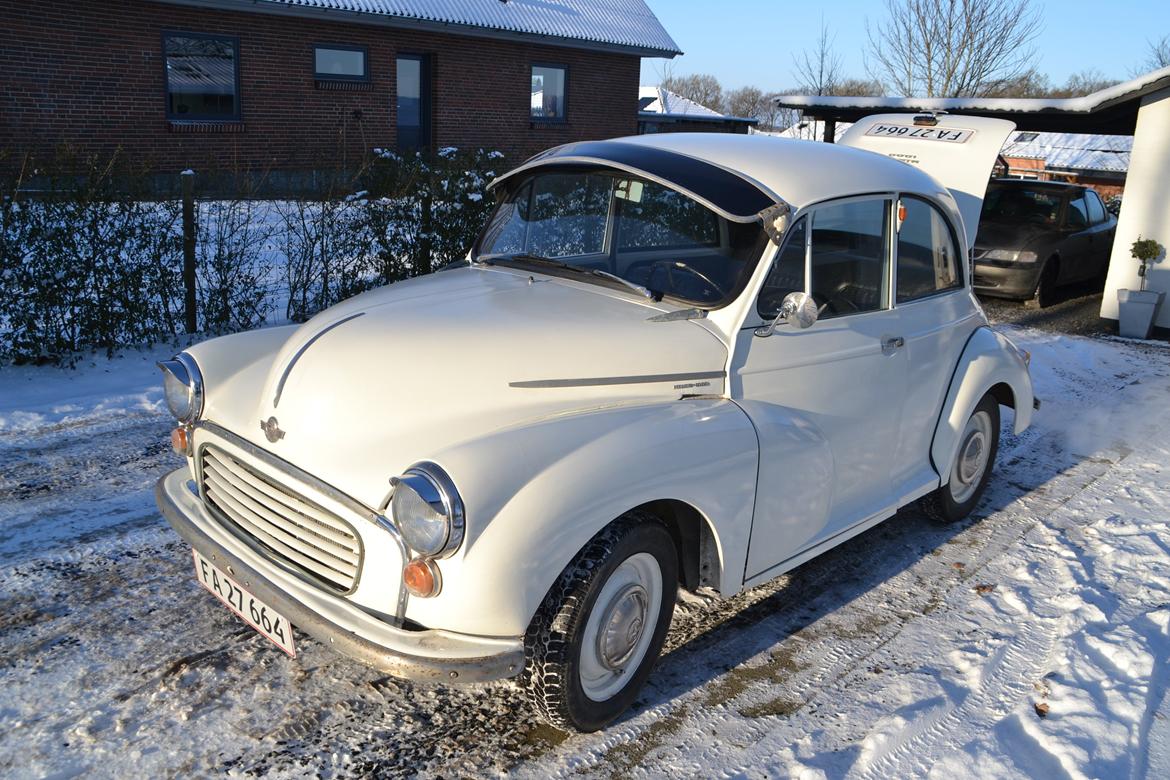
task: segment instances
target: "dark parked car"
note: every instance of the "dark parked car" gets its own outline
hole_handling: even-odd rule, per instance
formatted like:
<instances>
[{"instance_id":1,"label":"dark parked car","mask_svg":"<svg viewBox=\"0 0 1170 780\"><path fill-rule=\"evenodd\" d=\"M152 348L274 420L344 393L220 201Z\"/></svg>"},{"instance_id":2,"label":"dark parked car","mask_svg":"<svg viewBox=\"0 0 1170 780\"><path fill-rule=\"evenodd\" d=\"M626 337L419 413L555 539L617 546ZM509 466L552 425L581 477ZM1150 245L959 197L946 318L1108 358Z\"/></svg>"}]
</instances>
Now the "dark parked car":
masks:
<instances>
[{"instance_id":1,"label":"dark parked car","mask_svg":"<svg viewBox=\"0 0 1170 780\"><path fill-rule=\"evenodd\" d=\"M1056 288L1062 285L1104 277L1107 270L1117 219L1108 212L1095 190L1077 185L1016 179L993 179L988 186L973 251L975 291L981 295L1021 299L1034 299L1042 307L1054 302Z\"/></svg>"}]
</instances>

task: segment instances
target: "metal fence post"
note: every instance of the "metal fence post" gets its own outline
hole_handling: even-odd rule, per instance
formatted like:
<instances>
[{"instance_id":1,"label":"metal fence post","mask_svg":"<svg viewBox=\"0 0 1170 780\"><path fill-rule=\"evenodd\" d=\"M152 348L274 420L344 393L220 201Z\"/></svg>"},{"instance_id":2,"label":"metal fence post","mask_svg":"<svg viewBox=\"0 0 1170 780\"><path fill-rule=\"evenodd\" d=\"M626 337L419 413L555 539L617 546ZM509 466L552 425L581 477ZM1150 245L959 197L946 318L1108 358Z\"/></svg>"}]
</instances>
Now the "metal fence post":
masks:
<instances>
[{"instance_id":1,"label":"metal fence post","mask_svg":"<svg viewBox=\"0 0 1170 780\"><path fill-rule=\"evenodd\" d=\"M180 174L182 199L183 261L183 279L185 291L184 307L186 332L190 334L197 332L196 262L196 246L194 200L194 182L195 174L193 170L187 169Z\"/></svg>"}]
</instances>

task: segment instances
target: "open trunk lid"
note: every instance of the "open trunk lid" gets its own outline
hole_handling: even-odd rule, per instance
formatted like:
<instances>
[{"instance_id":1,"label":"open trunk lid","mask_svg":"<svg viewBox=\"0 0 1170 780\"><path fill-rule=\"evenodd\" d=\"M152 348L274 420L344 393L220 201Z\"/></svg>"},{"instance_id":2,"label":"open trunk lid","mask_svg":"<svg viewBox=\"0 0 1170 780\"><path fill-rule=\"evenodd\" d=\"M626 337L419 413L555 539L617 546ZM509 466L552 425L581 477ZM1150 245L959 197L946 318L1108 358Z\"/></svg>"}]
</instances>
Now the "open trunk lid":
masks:
<instances>
[{"instance_id":1,"label":"open trunk lid","mask_svg":"<svg viewBox=\"0 0 1170 780\"><path fill-rule=\"evenodd\" d=\"M917 122L915 115L903 113L866 116L854 124L839 138L841 144L880 153L919 167L948 189L955 199L963 220L968 247L973 246L985 193L994 165L1005 142L1015 128L1015 124L1007 120L957 115L926 115L930 119Z\"/></svg>"}]
</instances>

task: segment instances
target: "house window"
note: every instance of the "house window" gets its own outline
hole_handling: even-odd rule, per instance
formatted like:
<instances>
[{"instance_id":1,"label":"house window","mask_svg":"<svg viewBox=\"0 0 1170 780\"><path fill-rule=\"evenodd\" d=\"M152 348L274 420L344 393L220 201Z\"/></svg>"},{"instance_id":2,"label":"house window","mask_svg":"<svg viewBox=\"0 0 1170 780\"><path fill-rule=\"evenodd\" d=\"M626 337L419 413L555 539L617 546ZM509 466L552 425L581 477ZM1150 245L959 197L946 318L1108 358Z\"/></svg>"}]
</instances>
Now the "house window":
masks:
<instances>
[{"instance_id":1,"label":"house window","mask_svg":"<svg viewBox=\"0 0 1170 780\"><path fill-rule=\"evenodd\" d=\"M431 144L430 71L428 58L418 55L402 55L396 59L397 113L397 134L399 150L414 151L429 148Z\"/></svg>"},{"instance_id":2,"label":"house window","mask_svg":"<svg viewBox=\"0 0 1170 780\"><path fill-rule=\"evenodd\" d=\"M367 67L367 50L361 47L319 45L314 47L315 78L319 80L334 80L367 81L369 77Z\"/></svg>"},{"instance_id":3,"label":"house window","mask_svg":"<svg viewBox=\"0 0 1170 780\"><path fill-rule=\"evenodd\" d=\"M566 115L566 96L567 70L564 66L533 65L531 69L531 92L530 115L533 120L545 122L564 122Z\"/></svg>"},{"instance_id":4,"label":"house window","mask_svg":"<svg viewBox=\"0 0 1170 780\"><path fill-rule=\"evenodd\" d=\"M239 48L237 39L229 37L182 33L169 33L164 35L164 44L167 84L167 117L173 120L204 120L235 121L240 119L239 88Z\"/></svg>"}]
</instances>

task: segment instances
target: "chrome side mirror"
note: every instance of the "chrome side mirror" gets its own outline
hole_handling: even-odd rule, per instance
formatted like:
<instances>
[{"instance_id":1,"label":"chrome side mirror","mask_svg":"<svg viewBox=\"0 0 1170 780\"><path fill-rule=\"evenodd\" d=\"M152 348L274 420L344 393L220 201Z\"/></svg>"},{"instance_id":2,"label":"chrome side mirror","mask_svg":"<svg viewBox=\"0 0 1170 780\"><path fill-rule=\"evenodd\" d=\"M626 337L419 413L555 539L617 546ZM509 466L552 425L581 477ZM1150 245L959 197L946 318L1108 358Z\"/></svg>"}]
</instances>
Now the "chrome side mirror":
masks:
<instances>
[{"instance_id":1,"label":"chrome side mirror","mask_svg":"<svg viewBox=\"0 0 1170 780\"><path fill-rule=\"evenodd\" d=\"M790 292L784 299L777 317L770 324L758 328L754 331L754 335L760 337L768 337L772 335L781 321L788 322L800 329L806 329L811 326L817 321L819 312L818 308L811 295L804 292Z\"/></svg>"}]
</instances>

